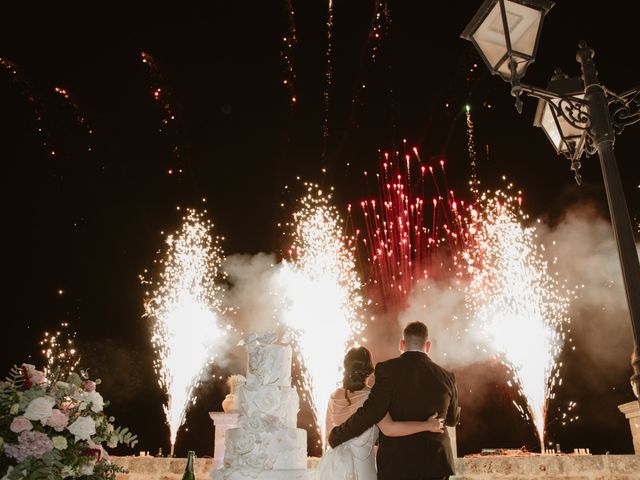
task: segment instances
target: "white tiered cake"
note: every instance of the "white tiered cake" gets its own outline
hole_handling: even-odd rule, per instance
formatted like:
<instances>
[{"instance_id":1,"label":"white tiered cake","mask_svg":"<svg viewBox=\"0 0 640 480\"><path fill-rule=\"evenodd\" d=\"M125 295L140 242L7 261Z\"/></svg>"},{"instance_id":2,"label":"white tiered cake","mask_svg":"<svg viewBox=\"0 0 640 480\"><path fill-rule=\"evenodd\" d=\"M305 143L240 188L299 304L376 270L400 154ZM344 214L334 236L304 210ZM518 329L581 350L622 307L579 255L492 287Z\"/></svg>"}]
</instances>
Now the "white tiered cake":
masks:
<instances>
[{"instance_id":1,"label":"white tiered cake","mask_svg":"<svg viewBox=\"0 0 640 480\"><path fill-rule=\"evenodd\" d=\"M292 350L290 346L277 343L277 334L269 333L260 336L252 335L245 342L249 354L247 380L245 384L240 386L237 393L239 406L238 428L228 429L225 445L224 468L212 472L212 480L307 480L307 434L305 430L296 428L299 405L299 398L295 389L291 387L291 364Z\"/></svg>"}]
</instances>

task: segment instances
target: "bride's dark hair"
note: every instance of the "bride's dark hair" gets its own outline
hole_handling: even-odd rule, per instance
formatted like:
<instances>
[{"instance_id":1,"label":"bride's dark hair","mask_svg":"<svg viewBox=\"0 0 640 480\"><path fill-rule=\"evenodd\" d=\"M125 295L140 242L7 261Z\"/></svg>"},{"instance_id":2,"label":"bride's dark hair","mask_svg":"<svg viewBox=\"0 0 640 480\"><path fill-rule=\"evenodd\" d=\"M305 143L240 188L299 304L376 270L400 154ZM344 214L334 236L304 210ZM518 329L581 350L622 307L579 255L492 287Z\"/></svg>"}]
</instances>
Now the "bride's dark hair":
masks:
<instances>
[{"instance_id":1,"label":"bride's dark hair","mask_svg":"<svg viewBox=\"0 0 640 480\"><path fill-rule=\"evenodd\" d=\"M371 354L367 348L361 346L349 349L344 358L344 366L343 387L345 390L345 398L351 403L348 394L349 391L354 392L361 390L365 387L365 383L368 376L372 374L374 370Z\"/></svg>"}]
</instances>

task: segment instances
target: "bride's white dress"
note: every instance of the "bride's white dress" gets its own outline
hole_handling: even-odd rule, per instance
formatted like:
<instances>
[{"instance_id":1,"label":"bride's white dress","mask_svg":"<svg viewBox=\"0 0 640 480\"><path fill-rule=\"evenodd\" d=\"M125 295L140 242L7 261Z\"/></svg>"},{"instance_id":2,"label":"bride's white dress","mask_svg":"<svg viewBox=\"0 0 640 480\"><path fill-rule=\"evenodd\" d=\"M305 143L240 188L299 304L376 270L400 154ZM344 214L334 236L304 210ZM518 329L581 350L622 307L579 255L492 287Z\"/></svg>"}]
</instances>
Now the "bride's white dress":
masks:
<instances>
[{"instance_id":1,"label":"bride's white dress","mask_svg":"<svg viewBox=\"0 0 640 480\"><path fill-rule=\"evenodd\" d=\"M318 480L376 480L377 476L375 467L374 444L378 436L378 427L374 425L359 436L344 443L333 449L329 447L322 458L318 468ZM362 405L369 395L370 389L366 388L357 392L349 392L351 403L345 398L344 389L340 388L334 392L330 398L326 421L327 436L333 427L340 425L345 421Z\"/></svg>"}]
</instances>

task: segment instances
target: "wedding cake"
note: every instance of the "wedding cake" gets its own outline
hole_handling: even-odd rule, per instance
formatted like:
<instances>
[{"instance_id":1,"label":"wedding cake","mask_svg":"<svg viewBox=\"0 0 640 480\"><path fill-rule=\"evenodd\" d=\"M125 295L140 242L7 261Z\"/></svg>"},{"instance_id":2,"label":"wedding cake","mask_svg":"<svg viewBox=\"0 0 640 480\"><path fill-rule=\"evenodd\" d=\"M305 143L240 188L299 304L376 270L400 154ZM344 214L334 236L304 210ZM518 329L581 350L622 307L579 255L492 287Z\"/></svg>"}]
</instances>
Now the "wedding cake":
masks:
<instances>
[{"instance_id":1,"label":"wedding cake","mask_svg":"<svg viewBox=\"0 0 640 480\"><path fill-rule=\"evenodd\" d=\"M299 398L295 389L291 387L291 370L292 350L290 346L279 342L277 334L270 333L261 335L252 335L244 341L248 351L248 369L245 383L237 388L237 401L239 405L238 427L227 430L223 468L212 472L212 480L307 480L307 434L305 430L296 428L299 405Z\"/></svg>"}]
</instances>

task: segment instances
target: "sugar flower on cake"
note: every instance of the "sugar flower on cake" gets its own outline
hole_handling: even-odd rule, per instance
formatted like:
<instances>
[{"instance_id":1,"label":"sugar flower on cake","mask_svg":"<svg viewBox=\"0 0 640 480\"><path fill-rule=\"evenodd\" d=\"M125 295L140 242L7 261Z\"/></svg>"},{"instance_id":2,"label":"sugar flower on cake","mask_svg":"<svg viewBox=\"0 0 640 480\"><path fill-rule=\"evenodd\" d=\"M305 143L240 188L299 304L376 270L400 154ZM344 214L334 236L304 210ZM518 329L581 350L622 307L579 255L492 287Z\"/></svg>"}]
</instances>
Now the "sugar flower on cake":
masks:
<instances>
[{"instance_id":1,"label":"sugar flower on cake","mask_svg":"<svg viewBox=\"0 0 640 480\"><path fill-rule=\"evenodd\" d=\"M239 438L235 439L232 445L233 452L239 455L245 455L252 451L256 442L256 436L250 433L247 433Z\"/></svg>"},{"instance_id":2,"label":"sugar flower on cake","mask_svg":"<svg viewBox=\"0 0 640 480\"><path fill-rule=\"evenodd\" d=\"M259 411L269 414L275 414L280 407L281 399L281 395L279 390L275 388L266 388L254 397L255 404Z\"/></svg>"},{"instance_id":3,"label":"sugar flower on cake","mask_svg":"<svg viewBox=\"0 0 640 480\"><path fill-rule=\"evenodd\" d=\"M248 467L258 470L268 469L271 468L267 465L270 463L268 458L266 454L260 454L256 455L251 455L246 458L246 463ZM272 467L272 461L271 464Z\"/></svg>"},{"instance_id":4,"label":"sugar flower on cake","mask_svg":"<svg viewBox=\"0 0 640 480\"><path fill-rule=\"evenodd\" d=\"M238 425L241 428L251 432L258 432L263 431L264 427L261 418L257 416L244 416L240 418Z\"/></svg>"}]
</instances>

